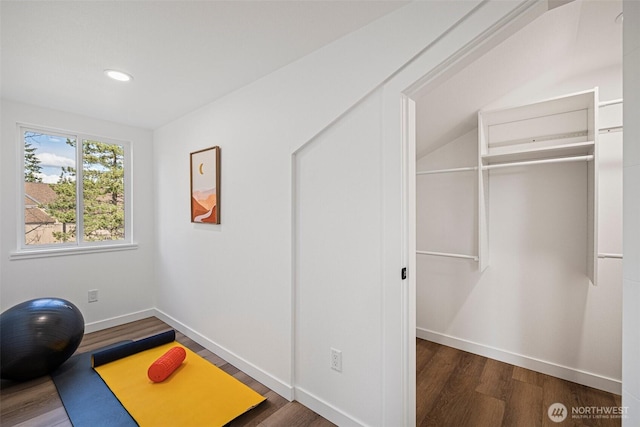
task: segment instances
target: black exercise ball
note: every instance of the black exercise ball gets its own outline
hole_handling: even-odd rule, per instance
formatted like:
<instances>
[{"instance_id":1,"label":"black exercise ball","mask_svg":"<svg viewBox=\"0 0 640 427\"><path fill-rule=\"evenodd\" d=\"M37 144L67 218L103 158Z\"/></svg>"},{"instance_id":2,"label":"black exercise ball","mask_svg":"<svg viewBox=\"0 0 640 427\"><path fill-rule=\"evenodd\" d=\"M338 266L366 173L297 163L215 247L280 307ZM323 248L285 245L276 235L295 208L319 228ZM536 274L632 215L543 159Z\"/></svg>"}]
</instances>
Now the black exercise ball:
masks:
<instances>
[{"instance_id":1,"label":"black exercise ball","mask_svg":"<svg viewBox=\"0 0 640 427\"><path fill-rule=\"evenodd\" d=\"M55 298L41 298L24 302L10 308L0 315L0 378L21 381L38 377L50 373L67 360L77 349L83 337L84 331L84 319L78 308L72 303L63 299Z\"/></svg>"}]
</instances>

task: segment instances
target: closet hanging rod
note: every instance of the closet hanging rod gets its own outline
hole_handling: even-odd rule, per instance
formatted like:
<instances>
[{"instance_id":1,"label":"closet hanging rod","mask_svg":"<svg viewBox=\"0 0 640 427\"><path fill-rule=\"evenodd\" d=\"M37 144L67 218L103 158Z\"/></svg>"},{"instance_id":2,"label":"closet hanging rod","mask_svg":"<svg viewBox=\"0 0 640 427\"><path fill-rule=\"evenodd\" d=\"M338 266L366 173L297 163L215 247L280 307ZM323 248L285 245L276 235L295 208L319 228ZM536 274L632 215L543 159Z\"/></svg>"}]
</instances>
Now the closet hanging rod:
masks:
<instances>
[{"instance_id":1,"label":"closet hanging rod","mask_svg":"<svg viewBox=\"0 0 640 427\"><path fill-rule=\"evenodd\" d=\"M479 167L475 166L472 166L474 167L463 167L459 168L441 169L437 170L421 171L416 173L416 175L438 174L443 173L459 172L470 171L477 171Z\"/></svg>"},{"instance_id":2,"label":"closet hanging rod","mask_svg":"<svg viewBox=\"0 0 640 427\"><path fill-rule=\"evenodd\" d=\"M612 127L606 128L601 128L599 131L600 134L605 134L617 132L622 132L623 130L623 126L616 126Z\"/></svg>"},{"instance_id":3,"label":"closet hanging rod","mask_svg":"<svg viewBox=\"0 0 640 427\"><path fill-rule=\"evenodd\" d=\"M603 259L607 258L618 259L623 259L623 254L607 253L598 253L598 258Z\"/></svg>"},{"instance_id":4,"label":"closet hanging rod","mask_svg":"<svg viewBox=\"0 0 640 427\"><path fill-rule=\"evenodd\" d=\"M497 168L511 167L553 163L575 162L582 161L589 161L593 160L594 156L592 155L584 155L582 156L566 157L538 160L517 162L507 163L501 163L483 166L482 165L482 170L487 170Z\"/></svg>"},{"instance_id":5,"label":"closet hanging rod","mask_svg":"<svg viewBox=\"0 0 640 427\"><path fill-rule=\"evenodd\" d=\"M446 253L439 252L423 251L416 251L417 254L426 255L457 258L465 259L469 259L478 262L479 258L476 256L466 255L462 254Z\"/></svg>"}]
</instances>

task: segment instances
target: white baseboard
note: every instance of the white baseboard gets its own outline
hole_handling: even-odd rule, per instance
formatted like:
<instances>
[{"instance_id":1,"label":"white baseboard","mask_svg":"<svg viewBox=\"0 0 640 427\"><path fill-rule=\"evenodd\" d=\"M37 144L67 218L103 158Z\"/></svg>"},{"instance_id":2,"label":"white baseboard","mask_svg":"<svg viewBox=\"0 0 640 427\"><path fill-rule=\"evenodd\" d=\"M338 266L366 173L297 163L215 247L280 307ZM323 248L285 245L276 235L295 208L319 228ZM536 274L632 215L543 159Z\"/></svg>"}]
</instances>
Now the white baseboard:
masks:
<instances>
[{"instance_id":1,"label":"white baseboard","mask_svg":"<svg viewBox=\"0 0 640 427\"><path fill-rule=\"evenodd\" d=\"M158 309L154 309L154 315L177 330L220 357L286 399L290 401L294 400L294 392L293 387L268 373L211 340L179 321Z\"/></svg>"},{"instance_id":2,"label":"white baseboard","mask_svg":"<svg viewBox=\"0 0 640 427\"><path fill-rule=\"evenodd\" d=\"M295 392L295 400L335 424L342 427L364 427L366 424L352 417L325 401L299 387L296 387Z\"/></svg>"},{"instance_id":3,"label":"white baseboard","mask_svg":"<svg viewBox=\"0 0 640 427\"><path fill-rule=\"evenodd\" d=\"M539 372L573 382L612 393L621 394L622 386L621 380L606 377L596 374L560 365L554 363L515 353L478 343L440 333L421 328L416 328L416 337L486 357L517 366Z\"/></svg>"},{"instance_id":4,"label":"white baseboard","mask_svg":"<svg viewBox=\"0 0 640 427\"><path fill-rule=\"evenodd\" d=\"M112 327L119 326L131 322L155 316L157 310L153 309L148 309L136 312L125 315L115 317L95 322L87 323L85 325L85 333L90 333L105 329Z\"/></svg>"},{"instance_id":5,"label":"white baseboard","mask_svg":"<svg viewBox=\"0 0 640 427\"><path fill-rule=\"evenodd\" d=\"M303 389L299 388L294 389L291 385L285 383L199 333L171 316L156 308L153 308L126 315L91 323L85 325L85 333L95 332L104 329L155 316L204 347L214 353L289 401L295 400L337 425L344 426L362 427L366 424L352 417Z\"/></svg>"}]
</instances>

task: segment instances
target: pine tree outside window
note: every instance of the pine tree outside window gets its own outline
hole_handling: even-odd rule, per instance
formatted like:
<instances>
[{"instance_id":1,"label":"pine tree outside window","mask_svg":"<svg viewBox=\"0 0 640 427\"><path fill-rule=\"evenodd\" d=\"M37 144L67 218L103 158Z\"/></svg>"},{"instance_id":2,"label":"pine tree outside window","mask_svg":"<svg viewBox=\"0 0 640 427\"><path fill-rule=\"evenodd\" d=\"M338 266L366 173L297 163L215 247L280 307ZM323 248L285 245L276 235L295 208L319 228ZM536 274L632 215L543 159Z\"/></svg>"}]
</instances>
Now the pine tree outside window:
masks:
<instances>
[{"instance_id":1,"label":"pine tree outside window","mask_svg":"<svg viewBox=\"0 0 640 427\"><path fill-rule=\"evenodd\" d=\"M23 126L20 130L20 143L22 156L24 161L21 169L22 195L23 200L18 251L28 252L73 251L95 248L111 249L131 244L130 159L130 144L126 142L91 136Z\"/></svg>"}]
</instances>

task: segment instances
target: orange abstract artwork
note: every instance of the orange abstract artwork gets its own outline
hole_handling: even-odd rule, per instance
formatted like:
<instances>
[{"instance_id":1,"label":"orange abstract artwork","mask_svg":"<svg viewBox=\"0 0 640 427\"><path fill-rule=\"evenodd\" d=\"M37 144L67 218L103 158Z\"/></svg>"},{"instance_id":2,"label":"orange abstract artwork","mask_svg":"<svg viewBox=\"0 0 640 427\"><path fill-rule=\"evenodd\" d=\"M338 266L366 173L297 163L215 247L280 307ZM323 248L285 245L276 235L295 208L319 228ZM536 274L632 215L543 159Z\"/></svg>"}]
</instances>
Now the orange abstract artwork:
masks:
<instances>
[{"instance_id":1,"label":"orange abstract artwork","mask_svg":"<svg viewBox=\"0 0 640 427\"><path fill-rule=\"evenodd\" d=\"M191 222L198 223L203 223L220 224L220 147L217 146L191 153Z\"/></svg>"}]
</instances>

